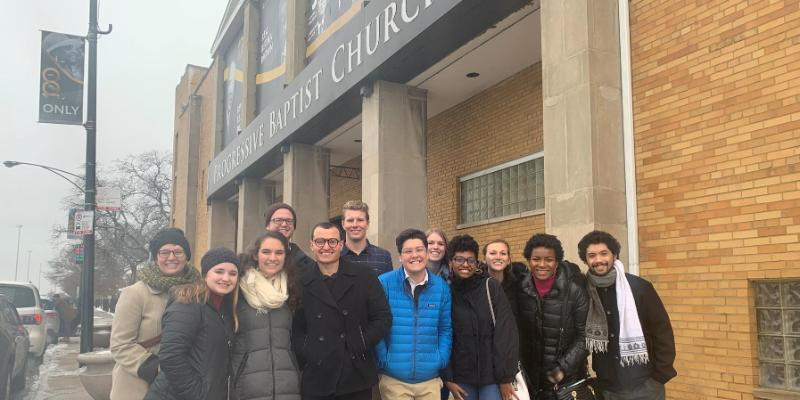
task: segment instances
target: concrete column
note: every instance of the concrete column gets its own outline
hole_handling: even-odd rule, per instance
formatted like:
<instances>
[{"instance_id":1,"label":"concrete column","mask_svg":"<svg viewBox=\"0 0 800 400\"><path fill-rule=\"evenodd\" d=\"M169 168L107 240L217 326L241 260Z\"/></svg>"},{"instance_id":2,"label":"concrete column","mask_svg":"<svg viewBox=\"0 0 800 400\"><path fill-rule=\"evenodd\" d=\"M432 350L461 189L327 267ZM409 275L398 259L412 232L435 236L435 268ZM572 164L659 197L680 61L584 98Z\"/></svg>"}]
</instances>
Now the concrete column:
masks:
<instances>
[{"instance_id":1,"label":"concrete column","mask_svg":"<svg viewBox=\"0 0 800 400\"><path fill-rule=\"evenodd\" d=\"M236 203L225 200L217 200L209 202L209 214L208 218L209 222L208 249L222 246L234 250L238 247L236 246L237 232L237 207ZM197 254L192 257L196 257L195 264L199 264L199 261L203 254Z\"/></svg>"},{"instance_id":2,"label":"concrete column","mask_svg":"<svg viewBox=\"0 0 800 400\"><path fill-rule=\"evenodd\" d=\"M370 227L368 235L369 242L388 249L397 260L395 238L398 233L407 228L425 229L427 224L426 149L427 91L401 84L382 81L374 82L372 93L363 99L362 112L362 199L370 206Z\"/></svg>"},{"instance_id":3,"label":"concrete column","mask_svg":"<svg viewBox=\"0 0 800 400\"><path fill-rule=\"evenodd\" d=\"M264 231L264 223L263 214L265 199L261 178L244 178L239 181L238 190L239 194L238 199L237 227L236 238L237 252L243 252L255 239L260 234Z\"/></svg>"},{"instance_id":4,"label":"concrete column","mask_svg":"<svg viewBox=\"0 0 800 400\"><path fill-rule=\"evenodd\" d=\"M260 33L260 23L259 10L254 1L249 0L244 3L243 43L244 49L243 60L244 74L242 85L243 90L242 107L243 112L242 119L242 129L248 126L256 116L256 76L257 72L258 40Z\"/></svg>"},{"instance_id":5,"label":"concrete column","mask_svg":"<svg viewBox=\"0 0 800 400\"><path fill-rule=\"evenodd\" d=\"M286 2L287 8L286 57L285 59L286 71L284 77L287 84L293 80L305 67L306 55L306 42L305 38L306 32L306 19L307 1L303 0L290 0Z\"/></svg>"},{"instance_id":6,"label":"concrete column","mask_svg":"<svg viewBox=\"0 0 800 400\"><path fill-rule=\"evenodd\" d=\"M564 245L566 258L578 262L577 243L583 235L594 229L606 230L619 240L623 248L621 259L627 262L627 255L622 116L617 0L543 0L541 6L544 144L545 161L546 231L559 237Z\"/></svg>"},{"instance_id":7,"label":"concrete column","mask_svg":"<svg viewBox=\"0 0 800 400\"><path fill-rule=\"evenodd\" d=\"M296 143L291 143L288 152L284 154L283 200L294 208L297 214L296 229L292 240L299 245L304 251L308 251L312 227L318 223L328 220L330 151L322 147Z\"/></svg>"}]
</instances>

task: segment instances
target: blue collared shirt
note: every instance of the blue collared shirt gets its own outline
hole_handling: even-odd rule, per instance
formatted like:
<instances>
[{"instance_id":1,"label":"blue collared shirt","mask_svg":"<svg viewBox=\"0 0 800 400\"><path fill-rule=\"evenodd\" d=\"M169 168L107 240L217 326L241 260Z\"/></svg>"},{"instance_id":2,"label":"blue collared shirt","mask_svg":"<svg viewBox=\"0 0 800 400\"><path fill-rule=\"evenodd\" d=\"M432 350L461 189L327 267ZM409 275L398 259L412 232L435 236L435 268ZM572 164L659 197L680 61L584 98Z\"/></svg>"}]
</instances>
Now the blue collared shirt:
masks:
<instances>
[{"instance_id":1,"label":"blue collared shirt","mask_svg":"<svg viewBox=\"0 0 800 400\"><path fill-rule=\"evenodd\" d=\"M371 268L377 276L393 270L392 264L391 255L388 251L380 247L373 245L367 240L367 247L359 254L357 254L352 251L345 245L341 252L341 257L356 265Z\"/></svg>"}]
</instances>

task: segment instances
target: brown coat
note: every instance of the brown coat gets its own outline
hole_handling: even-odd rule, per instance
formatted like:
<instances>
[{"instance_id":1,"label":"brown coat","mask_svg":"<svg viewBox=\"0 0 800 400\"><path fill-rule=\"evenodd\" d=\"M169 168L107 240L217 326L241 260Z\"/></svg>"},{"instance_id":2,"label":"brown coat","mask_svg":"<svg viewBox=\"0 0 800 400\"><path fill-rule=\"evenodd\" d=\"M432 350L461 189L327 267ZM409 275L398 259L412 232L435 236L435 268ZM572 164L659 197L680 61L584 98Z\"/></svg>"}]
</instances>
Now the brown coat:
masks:
<instances>
[{"instance_id":1,"label":"brown coat","mask_svg":"<svg viewBox=\"0 0 800 400\"><path fill-rule=\"evenodd\" d=\"M146 349L139 343L149 340L161 334L161 321L168 298L168 293L163 293L156 291L141 281L123 289L118 301L113 321L110 342L110 350L116 363L113 369L111 400L139 400L143 399L148 389L148 383L138 377L137 370L150 355L158 353L159 345Z\"/></svg>"}]
</instances>

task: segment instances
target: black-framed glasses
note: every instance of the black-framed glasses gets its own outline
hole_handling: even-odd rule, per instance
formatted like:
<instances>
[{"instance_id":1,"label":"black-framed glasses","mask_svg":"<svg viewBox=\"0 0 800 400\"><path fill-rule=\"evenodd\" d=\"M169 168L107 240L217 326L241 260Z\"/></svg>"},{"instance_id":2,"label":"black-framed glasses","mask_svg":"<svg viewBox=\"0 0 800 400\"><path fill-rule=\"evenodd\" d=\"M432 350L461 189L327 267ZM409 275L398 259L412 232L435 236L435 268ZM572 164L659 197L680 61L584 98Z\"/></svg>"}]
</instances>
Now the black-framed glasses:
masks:
<instances>
[{"instance_id":1,"label":"black-framed glasses","mask_svg":"<svg viewBox=\"0 0 800 400\"><path fill-rule=\"evenodd\" d=\"M470 266L477 266L478 262L479 261L475 258L471 257L467 258L460 256L456 256L451 259L451 261L457 265L462 265L465 263L469 265Z\"/></svg>"},{"instance_id":2,"label":"black-framed glasses","mask_svg":"<svg viewBox=\"0 0 800 400\"><path fill-rule=\"evenodd\" d=\"M316 246L322 248L326 243L332 248L337 246L341 241L340 239L332 238L324 239L326 238L317 238L312 241Z\"/></svg>"},{"instance_id":3,"label":"black-framed glasses","mask_svg":"<svg viewBox=\"0 0 800 400\"><path fill-rule=\"evenodd\" d=\"M159 258L168 258L171 254L178 258L185 256L185 252L183 250L177 249L175 250L159 250L157 254Z\"/></svg>"},{"instance_id":4,"label":"black-framed glasses","mask_svg":"<svg viewBox=\"0 0 800 400\"><path fill-rule=\"evenodd\" d=\"M279 225L287 224L290 225L294 225L295 220L291 218L273 218L269 220L274 224Z\"/></svg>"}]
</instances>

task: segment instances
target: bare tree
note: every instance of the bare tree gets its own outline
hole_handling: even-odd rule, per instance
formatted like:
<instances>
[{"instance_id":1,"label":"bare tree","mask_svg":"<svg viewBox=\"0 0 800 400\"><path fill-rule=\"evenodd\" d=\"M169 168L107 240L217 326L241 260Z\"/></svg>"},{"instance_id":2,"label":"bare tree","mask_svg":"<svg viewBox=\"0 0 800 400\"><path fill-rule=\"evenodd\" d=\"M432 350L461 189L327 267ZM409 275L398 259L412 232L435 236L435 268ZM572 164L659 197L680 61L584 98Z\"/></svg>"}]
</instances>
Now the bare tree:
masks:
<instances>
[{"instance_id":1,"label":"bare tree","mask_svg":"<svg viewBox=\"0 0 800 400\"><path fill-rule=\"evenodd\" d=\"M171 156L166 153L151 151L117 160L110 169L101 171L100 186L120 188L122 211L97 211L95 223L96 242L95 247L95 295L106 296L115 294L118 289L136 280L136 267L148 259L147 242L159 230L169 225L170 218L171 170ZM46 277L69 293L74 281L79 282L80 266L74 262L73 249L76 244L68 242L61 244L62 250L57 258L51 261L51 272ZM76 192L64 199L63 203L67 209L83 207L82 193ZM65 225L54 228L54 238L62 238L66 231Z\"/></svg>"}]
</instances>

